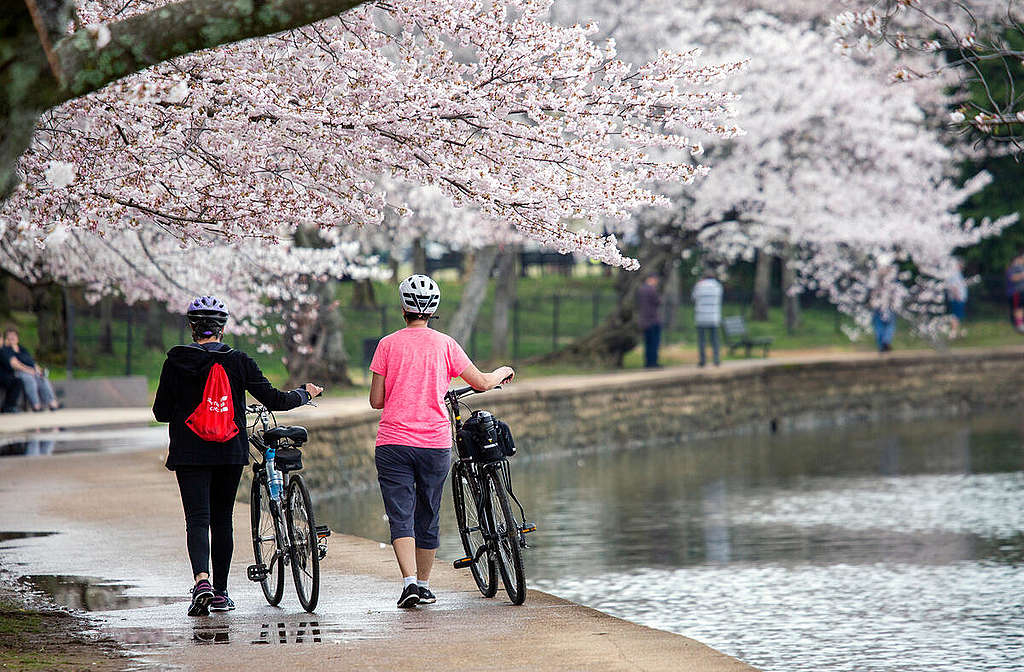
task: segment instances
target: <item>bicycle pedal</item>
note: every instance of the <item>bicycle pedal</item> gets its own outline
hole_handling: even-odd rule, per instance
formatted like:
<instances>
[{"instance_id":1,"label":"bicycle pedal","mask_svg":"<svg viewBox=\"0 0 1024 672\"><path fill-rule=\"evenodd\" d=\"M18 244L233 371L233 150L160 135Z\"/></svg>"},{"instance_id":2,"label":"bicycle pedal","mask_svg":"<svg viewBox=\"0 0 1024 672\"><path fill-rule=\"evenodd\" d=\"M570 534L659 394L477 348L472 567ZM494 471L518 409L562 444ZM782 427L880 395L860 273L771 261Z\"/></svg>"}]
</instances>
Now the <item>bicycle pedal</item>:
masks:
<instances>
[{"instance_id":1,"label":"bicycle pedal","mask_svg":"<svg viewBox=\"0 0 1024 672\"><path fill-rule=\"evenodd\" d=\"M536 531L537 527L535 523L524 523L518 530L523 534L527 534Z\"/></svg>"},{"instance_id":2,"label":"bicycle pedal","mask_svg":"<svg viewBox=\"0 0 1024 672\"><path fill-rule=\"evenodd\" d=\"M453 567L456 569L463 569L471 567L473 564L473 557L464 557L453 562Z\"/></svg>"},{"instance_id":3,"label":"bicycle pedal","mask_svg":"<svg viewBox=\"0 0 1024 672\"><path fill-rule=\"evenodd\" d=\"M247 567L247 576L250 581L259 582L266 580L269 574L269 568L264 564L255 564Z\"/></svg>"},{"instance_id":4,"label":"bicycle pedal","mask_svg":"<svg viewBox=\"0 0 1024 672\"><path fill-rule=\"evenodd\" d=\"M317 537L321 539L331 536L332 532L327 525L318 525L315 529Z\"/></svg>"},{"instance_id":5,"label":"bicycle pedal","mask_svg":"<svg viewBox=\"0 0 1024 672\"><path fill-rule=\"evenodd\" d=\"M322 560L326 557L328 550L326 543L318 544L318 560Z\"/></svg>"}]
</instances>

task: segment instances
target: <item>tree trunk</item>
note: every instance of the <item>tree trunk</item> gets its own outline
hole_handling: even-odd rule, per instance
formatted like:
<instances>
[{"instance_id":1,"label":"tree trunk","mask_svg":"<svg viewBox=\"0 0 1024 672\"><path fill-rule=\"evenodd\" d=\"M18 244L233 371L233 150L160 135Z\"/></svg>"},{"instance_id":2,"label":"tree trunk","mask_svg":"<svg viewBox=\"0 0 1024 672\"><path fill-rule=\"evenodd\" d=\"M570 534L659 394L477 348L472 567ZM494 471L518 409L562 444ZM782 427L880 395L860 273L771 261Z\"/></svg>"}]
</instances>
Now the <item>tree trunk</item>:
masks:
<instances>
[{"instance_id":1,"label":"tree trunk","mask_svg":"<svg viewBox=\"0 0 1024 672\"><path fill-rule=\"evenodd\" d=\"M792 334L799 327L801 314L800 293L791 293L790 289L796 286L796 271L792 263L792 250L788 245L782 260L782 279L783 301L787 333Z\"/></svg>"},{"instance_id":2,"label":"tree trunk","mask_svg":"<svg viewBox=\"0 0 1024 672\"><path fill-rule=\"evenodd\" d=\"M425 247L425 240L422 238L418 238L413 241L412 248L412 256L413 274L426 274L427 268L427 261Z\"/></svg>"},{"instance_id":3,"label":"tree trunk","mask_svg":"<svg viewBox=\"0 0 1024 672\"><path fill-rule=\"evenodd\" d=\"M377 308L374 289L371 279L367 279L354 281L353 296L350 307L355 310L371 310Z\"/></svg>"},{"instance_id":4,"label":"tree trunk","mask_svg":"<svg viewBox=\"0 0 1024 672\"><path fill-rule=\"evenodd\" d=\"M570 363L601 366L612 365L621 368L625 354L639 344L640 336L635 307L636 292L648 274L657 273L664 277L667 266L679 253L678 245L686 241L681 238L673 238L668 244L657 235L645 240L639 254L642 270L634 272L619 271L616 283L617 306L597 328L565 348L537 358L539 363Z\"/></svg>"},{"instance_id":5,"label":"tree trunk","mask_svg":"<svg viewBox=\"0 0 1024 672\"><path fill-rule=\"evenodd\" d=\"M109 296L104 296L100 302L100 320L98 342L98 347L99 353L113 355L113 297Z\"/></svg>"},{"instance_id":6,"label":"tree trunk","mask_svg":"<svg viewBox=\"0 0 1024 672\"><path fill-rule=\"evenodd\" d=\"M44 360L53 365L62 364L66 357L66 330L65 313L61 288L55 284L46 284L31 287L31 292L33 304L32 309L37 318L38 338L38 344L35 353L38 359Z\"/></svg>"},{"instance_id":7,"label":"tree trunk","mask_svg":"<svg viewBox=\"0 0 1024 672\"><path fill-rule=\"evenodd\" d=\"M509 342L512 307L515 301L517 293L517 283L516 262L519 252L518 246L509 246L499 254L497 263L491 349L491 358L495 360L503 360L507 358L509 353Z\"/></svg>"},{"instance_id":8,"label":"tree trunk","mask_svg":"<svg viewBox=\"0 0 1024 672\"><path fill-rule=\"evenodd\" d=\"M486 296L489 280L497 258L497 246L489 246L477 251L473 256L472 271L465 284L459 306L449 323L448 334L465 348L468 346L479 310Z\"/></svg>"},{"instance_id":9,"label":"tree trunk","mask_svg":"<svg viewBox=\"0 0 1024 672\"><path fill-rule=\"evenodd\" d=\"M751 321L767 321L770 302L771 286L771 276L773 257L763 249L758 249L757 255L753 294Z\"/></svg>"},{"instance_id":10,"label":"tree trunk","mask_svg":"<svg viewBox=\"0 0 1024 672\"><path fill-rule=\"evenodd\" d=\"M145 348L160 351L165 351L165 344L163 336L163 331L165 324L166 311L161 304L155 301L147 301L145 307L145 321L143 331L143 344Z\"/></svg>"},{"instance_id":11,"label":"tree trunk","mask_svg":"<svg viewBox=\"0 0 1024 672\"><path fill-rule=\"evenodd\" d=\"M667 273L665 278L662 292L663 306L663 343L668 333L674 328L682 298L682 292L681 261L673 260L667 267Z\"/></svg>"},{"instance_id":12,"label":"tree trunk","mask_svg":"<svg viewBox=\"0 0 1024 672\"><path fill-rule=\"evenodd\" d=\"M10 290L10 275L6 272L0 269L0 318L9 319L12 314L11 304L9 292Z\"/></svg>"},{"instance_id":13,"label":"tree trunk","mask_svg":"<svg viewBox=\"0 0 1024 672\"><path fill-rule=\"evenodd\" d=\"M347 369L348 358L343 337L344 323L336 297L338 281L332 279L325 282L311 282L315 299L312 303L291 304L281 307L285 325L294 323L294 327L283 335L284 356L283 360L289 375L289 385L300 385L307 382L314 382L321 385L352 386L352 382ZM328 245L315 230L298 229L295 234L296 246L320 248Z\"/></svg>"}]
</instances>

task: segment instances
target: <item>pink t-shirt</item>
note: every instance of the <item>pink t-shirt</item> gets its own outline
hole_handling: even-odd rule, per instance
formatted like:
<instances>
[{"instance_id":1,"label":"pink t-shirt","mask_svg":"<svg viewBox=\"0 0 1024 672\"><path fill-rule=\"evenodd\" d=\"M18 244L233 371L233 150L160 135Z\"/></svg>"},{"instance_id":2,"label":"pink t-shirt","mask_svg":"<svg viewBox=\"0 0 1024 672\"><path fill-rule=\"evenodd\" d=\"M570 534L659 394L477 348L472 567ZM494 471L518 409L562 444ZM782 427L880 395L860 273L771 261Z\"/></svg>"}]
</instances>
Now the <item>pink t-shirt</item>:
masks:
<instances>
[{"instance_id":1,"label":"pink t-shirt","mask_svg":"<svg viewBox=\"0 0 1024 672\"><path fill-rule=\"evenodd\" d=\"M422 327L407 327L384 337L377 346L370 367L370 371L384 376L385 388L384 405L376 440L376 446L393 444L427 448L446 449L452 446L452 435L443 399L452 379L459 376L472 362L457 342L449 336L433 329Z\"/></svg>"}]
</instances>

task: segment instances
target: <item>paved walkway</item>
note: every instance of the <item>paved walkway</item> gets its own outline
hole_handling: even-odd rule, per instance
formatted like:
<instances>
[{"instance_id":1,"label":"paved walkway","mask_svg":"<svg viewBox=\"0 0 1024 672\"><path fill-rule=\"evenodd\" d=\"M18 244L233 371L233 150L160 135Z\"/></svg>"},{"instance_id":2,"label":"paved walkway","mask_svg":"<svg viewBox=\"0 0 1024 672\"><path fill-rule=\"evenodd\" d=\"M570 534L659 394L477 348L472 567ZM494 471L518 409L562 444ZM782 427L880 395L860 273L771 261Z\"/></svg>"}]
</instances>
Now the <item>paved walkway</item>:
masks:
<instances>
[{"instance_id":1,"label":"paved walkway","mask_svg":"<svg viewBox=\"0 0 1024 672\"><path fill-rule=\"evenodd\" d=\"M158 451L119 455L67 454L48 457L4 458L0 464L0 531L53 532L57 534L0 543L0 563L18 573L94 577L92 588L69 588L69 598L100 601L112 582L132 584L131 595L150 598L142 608L97 613L103 629L158 669L215 670L291 669L414 670L691 670L695 672L740 672L754 669L689 638L639 626L533 590L524 606L514 607L501 597L486 600L477 593L468 572L451 570L450 559L439 560L431 584L439 599L436 605L405 611L396 608L398 570L389 547L365 539L335 534L323 567L322 596L316 616L301 612L289 580L281 609L267 606L257 585L245 580L245 567L251 560L247 506L236 507L235 555L230 588L239 610L202 619L185 616L189 583L181 508L173 476L162 467Z\"/></svg>"}]
</instances>

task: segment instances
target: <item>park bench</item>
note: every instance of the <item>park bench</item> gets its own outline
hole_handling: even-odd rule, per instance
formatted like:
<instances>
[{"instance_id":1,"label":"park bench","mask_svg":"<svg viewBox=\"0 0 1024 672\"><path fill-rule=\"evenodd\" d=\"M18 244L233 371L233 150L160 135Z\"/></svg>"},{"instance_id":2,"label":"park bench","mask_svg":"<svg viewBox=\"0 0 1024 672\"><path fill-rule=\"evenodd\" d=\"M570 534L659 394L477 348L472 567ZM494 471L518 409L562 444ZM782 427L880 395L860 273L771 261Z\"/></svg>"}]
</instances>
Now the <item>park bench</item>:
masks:
<instances>
[{"instance_id":1,"label":"park bench","mask_svg":"<svg viewBox=\"0 0 1024 672\"><path fill-rule=\"evenodd\" d=\"M770 347L774 339L770 337L751 337L743 316L730 316L723 319L724 340L730 355L741 347L745 349L745 356L749 358L754 347L762 348L762 357L768 357Z\"/></svg>"}]
</instances>

